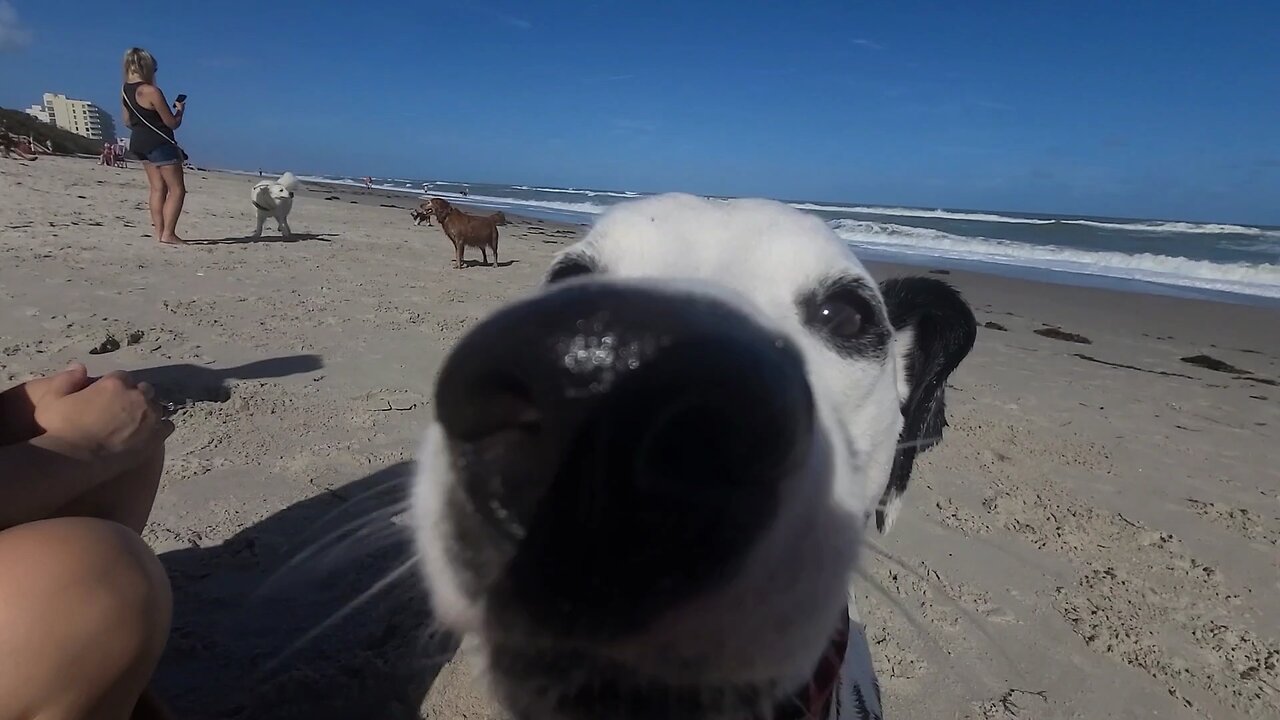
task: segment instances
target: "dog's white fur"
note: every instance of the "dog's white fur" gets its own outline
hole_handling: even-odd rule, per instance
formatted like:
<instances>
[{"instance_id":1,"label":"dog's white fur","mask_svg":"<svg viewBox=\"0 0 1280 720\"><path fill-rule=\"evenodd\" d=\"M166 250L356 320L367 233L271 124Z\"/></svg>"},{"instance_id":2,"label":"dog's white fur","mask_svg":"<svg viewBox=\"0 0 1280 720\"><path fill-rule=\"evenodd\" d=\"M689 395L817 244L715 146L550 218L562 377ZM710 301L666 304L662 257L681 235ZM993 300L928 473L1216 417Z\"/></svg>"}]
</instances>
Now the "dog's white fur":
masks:
<instances>
[{"instance_id":1,"label":"dog's white fur","mask_svg":"<svg viewBox=\"0 0 1280 720\"><path fill-rule=\"evenodd\" d=\"M711 200L684 195L665 195L618 205L601 218L586 238L561 254L589 257L600 269L596 279L628 281L669 288L672 293L709 293L720 297L766 327L787 335L802 352L816 408L817 441L802 472L783 480L777 517L751 551L740 572L722 585L662 617L637 638L599 651L646 676L681 683L760 683L787 690L807 680L844 604L854 611L850 583L866 521L885 489L903 421L900 405L908 389L903 364L911 339L908 333L892 337L883 359L841 357L803 325L796 308L797 297L837 271L863 279L874 294L878 287L847 246L820 219L775 202L759 200ZM467 597L447 552L451 536L444 498L455 477L441 426L433 424L426 433L413 490L413 515L417 544L438 619L453 630L474 636L483 649L504 629L485 623L484 597Z\"/></svg>"},{"instance_id":2,"label":"dog's white fur","mask_svg":"<svg viewBox=\"0 0 1280 720\"><path fill-rule=\"evenodd\" d=\"M262 181L253 186L250 197L256 212L256 226L253 236L260 237L267 218L272 217L276 220L279 230L284 237L291 237L291 231L287 221L299 182L291 172L285 172L279 179L272 181Z\"/></svg>"}]
</instances>

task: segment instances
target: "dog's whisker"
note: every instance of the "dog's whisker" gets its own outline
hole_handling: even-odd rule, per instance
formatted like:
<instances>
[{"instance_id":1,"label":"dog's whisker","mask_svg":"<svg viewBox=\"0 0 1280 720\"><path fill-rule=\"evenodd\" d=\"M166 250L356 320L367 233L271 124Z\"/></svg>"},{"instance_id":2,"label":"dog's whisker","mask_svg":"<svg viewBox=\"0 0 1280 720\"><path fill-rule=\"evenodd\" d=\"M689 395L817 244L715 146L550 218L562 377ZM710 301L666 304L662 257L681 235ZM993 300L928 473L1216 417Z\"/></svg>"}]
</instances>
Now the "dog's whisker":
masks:
<instances>
[{"instance_id":1,"label":"dog's whisker","mask_svg":"<svg viewBox=\"0 0 1280 720\"><path fill-rule=\"evenodd\" d=\"M933 444L941 441L942 435L924 438L898 443L896 447L897 450L920 447Z\"/></svg>"},{"instance_id":2,"label":"dog's whisker","mask_svg":"<svg viewBox=\"0 0 1280 720\"><path fill-rule=\"evenodd\" d=\"M946 659L942 662L954 676L966 681L975 680L968 668L955 660L953 654L945 648L921 622L925 618L910 610L886 588L867 573L859 569L854 572L872 590L897 610L902 618L917 632L922 641L940 653Z\"/></svg>"},{"instance_id":3,"label":"dog's whisker","mask_svg":"<svg viewBox=\"0 0 1280 720\"><path fill-rule=\"evenodd\" d=\"M380 487L371 489L362 493L335 510L328 513L313 524L314 530L322 530L341 515L357 512L355 519L344 523L316 540L305 540L300 543L308 548L294 558L295 562L309 557L344 534L358 527L362 524L393 517L407 509L409 504L407 497L392 501L383 499L372 508L367 510L359 506L369 504L392 489L396 489L402 483L394 482Z\"/></svg>"},{"instance_id":4,"label":"dog's whisker","mask_svg":"<svg viewBox=\"0 0 1280 720\"><path fill-rule=\"evenodd\" d=\"M290 645L275 658L264 665L260 672L265 674L277 667L281 662L334 624L371 599L415 568L418 562L417 554L390 571L368 589L336 611L328 618Z\"/></svg>"},{"instance_id":5,"label":"dog's whisker","mask_svg":"<svg viewBox=\"0 0 1280 720\"><path fill-rule=\"evenodd\" d=\"M763 702L763 708L757 712L759 717L769 720L775 720L778 712L783 707L790 706L802 713L801 720L816 720L810 715L809 710L800 697L792 696L787 698L786 704L782 706L770 706L767 702Z\"/></svg>"},{"instance_id":6,"label":"dog's whisker","mask_svg":"<svg viewBox=\"0 0 1280 720\"><path fill-rule=\"evenodd\" d=\"M358 507L368 502L379 498L393 490L399 490L407 496L409 491L408 475L406 471L388 479L373 487L361 491L348 499L344 499L341 505L326 514L316 521L315 526L321 527L334 518L344 513L353 511ZM407 502L406 499L399 502Z\"/></svg>"},{"instance_id":7,"label":"dog's whisker","mask_svg":"<svg viewBox=\"0 0 1280 720\"><path fill-rule=\"evenodd\" d=\"M397 539L406 537L404 529L389 521L406 509L408 503L400 503L395 506L376 511L344 525L328 535L311 544L291 558L267 578L255 592L254 596L269 594L278 583L297 569L302 568L314 572L318 567L330 565L343 557L342 552L359 542L359 554L363 555L390 545Z\"/></svg>"},{"instance_id":8,"label":"dog's whisker","mask_svg":"<svg viewBox=\"0 0 1280 720\"><path fill-rule=\"evenodd\" d=\"M408 540L407 531L391 524L370 526L332 543L324 549L308 553L307 557L294 558L278 569L260 586L255 595L268 595L284 580L312 577L324 571L392 546L401 540Z\"/></svg>"},{"instance_id":9,"label":"dog's whisker","mask_svg":"<svg viewBox=\"0 0 1280 720\"><path fill-rule=\"evenodd\" d=\"M965 542L979 544L1010 559L1025 565L1033 564L1032 560L1022 556L1013 550L978 535L965 536ZM912 522L922 521L940 529L954 533L955 529L935 519L922 515L912 517Z\"/></svg>"},{"instance_id":10,"label":"dog's whisker","mask_svg":"<svg viewBox=\"0 0 1280 720\"><path fill-rule=\"evenodd\" d=\"M369 527L395 527L388 521L406 511L408 507L408 501L402 501L381 508L370 510L336 528L315 540L303 544L304 548L295 559L305 559L333 544L342 542L345 536L355 531L367 529Z\"/></svg>"},{"instance_id":11,"label":"dog's whisker","mask_svg":"<svg viewBox=\"0 0 1280 720\"><path fill-rule=\"evenodd\" d=\"M907 607L902 600L886 588L868 572L859 567L854 570L855 575L893 607L914 630L919 634L921 638L935 649L949 656L951 655L933 636L929 629L924 624L924 618Z\"/></svg>"},{"instance_id":12,"label":"dog's whisker","mask_svg":"<svg viewBox=\"0 0 1280 720\"><path fill-rule=\"evenodd\" d=\"M875 554L916 579L939 590L945 604L966 618L974 628L990 645L1022 682L1027 679L1021 672L1018 665L990 632L985 621L975 612L965 607L955 598L951 596L947 588L939 581L933 580L911 567L868 538L866 542L867 547ZM864 574L864 579L870 579Z\"/></svg>"},{"instance_id":13,"label":"dog's whisker","mask_svg":"<svg viewBox=\"0 0 1280 720\"><path fill-rule=\"evenodd\" d=\"M363 524L383 519L388 519L407 510L409 503L408 499L401 499L393 502L386 502L381 505L361 510L354 519L345 522L314 541L308 541L304 543L308 548L325 544L347 532L359 527ZM317 530L324 528L327 521L321 520L314 525ZM332 513L328 516L328 520L334 520L336 515Z\"/></svg>"}]
</instances>

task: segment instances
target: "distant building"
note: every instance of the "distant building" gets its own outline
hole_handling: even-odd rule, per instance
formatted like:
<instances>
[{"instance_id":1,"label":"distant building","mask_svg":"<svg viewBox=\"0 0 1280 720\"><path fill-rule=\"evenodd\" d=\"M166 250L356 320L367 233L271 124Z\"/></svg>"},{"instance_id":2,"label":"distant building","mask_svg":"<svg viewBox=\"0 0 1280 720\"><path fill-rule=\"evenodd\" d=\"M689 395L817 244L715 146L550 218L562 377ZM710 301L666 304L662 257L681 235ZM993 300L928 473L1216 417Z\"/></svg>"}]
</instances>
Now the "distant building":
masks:
<instances>
[{"instance_id":1,"label":"distant building","mask_svg":"<svg viewBox=\"0 0 1280 720\"><path fill-rule=\"evenodd\" d=\"M116 135L113 117L103 109L88 101L72 99L60 94L44 93L42 105L34 105L27 109L27 113L42 121L91 139L114 143Z\"/></svg>"},{"instance_id":2,"label":"distant building","mask_svg":"<svg viewBox=\"0 0 1280 720\"><path fill-rule=\"evenodd\" d=\"M42 105L33 105L25 111L28 114L40 121L47 124L54 124L52 118Z\"/></svg>"}]
</instances>

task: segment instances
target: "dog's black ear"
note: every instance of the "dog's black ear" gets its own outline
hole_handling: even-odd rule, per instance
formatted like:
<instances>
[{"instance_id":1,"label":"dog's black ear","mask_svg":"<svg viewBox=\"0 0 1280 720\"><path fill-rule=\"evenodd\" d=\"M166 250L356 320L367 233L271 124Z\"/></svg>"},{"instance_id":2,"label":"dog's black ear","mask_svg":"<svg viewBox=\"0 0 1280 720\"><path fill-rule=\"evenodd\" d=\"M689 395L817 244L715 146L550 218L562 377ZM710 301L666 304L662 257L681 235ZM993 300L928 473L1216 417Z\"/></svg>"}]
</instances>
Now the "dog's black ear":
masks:
<instances>
[{"instance_id":1,"label":"dog's black ear","mask_svg":"<svg viewBox=\"0 0 1280 720\"><path fill-rule=\"evenodd\" d=\"M897 514L900 496L905 492L916 456L939 442L946 424L944 391L947 379L971 350L976 338L976 322L973 312L957 290L945 282L922 277L888 279L879 286L899 343L899 371L905 379L906 391L901 408L904 420L887 487L880 500L876 512L876 524L879 531L887 533Z\"/></svg>"}]
</instances>

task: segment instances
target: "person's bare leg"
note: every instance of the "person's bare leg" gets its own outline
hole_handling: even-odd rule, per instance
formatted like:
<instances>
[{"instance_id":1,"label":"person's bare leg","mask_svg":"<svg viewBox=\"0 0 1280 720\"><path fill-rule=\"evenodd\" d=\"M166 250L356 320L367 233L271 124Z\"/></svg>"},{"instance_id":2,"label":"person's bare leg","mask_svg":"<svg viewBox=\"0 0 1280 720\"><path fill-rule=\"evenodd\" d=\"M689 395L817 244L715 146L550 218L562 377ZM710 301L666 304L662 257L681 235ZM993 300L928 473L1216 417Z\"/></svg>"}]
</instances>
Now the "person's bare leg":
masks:
<instances>
[{"instance_id":1,"label":"person's bare leg","mask_svg":"<svg viewBox=\"0 0 1280 720\"><path fill-rule=\"evenodd\" d=\"M43 720L128 720L150 680L166 643L171 619L172 595L163 567L137 534L119 524L88 518L61 518L24 524L0 532L0 718L39 718Z\"/></svg>"},{"instance_id":2,"label":"person's bare leg","mask_svg":"<svg viewBox=\"0 0 1280 720\"><path fill-rule=\"evenodd\" d=\"M164 465L164 449L162 445L151 455L145 458L137 465L96 486L90 491L78 497L57 510L53 515L57 517L90 517L116 522L141 535L153 507Z\"/></svg>"},{"instance_id":3,"label":"person's bare leg","mask_svg":"<svg viewBox=\"0 0 1280 720\"><path fill-rule=\"evenodd\" d=\"M166 189L166 196L163 209L163 233L160 238L162 242L170 244L182 244L186 242L176 234L176 227L183 208L186 193L183 169L182 164L177 163L159 167Z\"/></svg>"},{"instance_id":4,"label":"person's bare leg","mask_svg":"<svg viewBox=\"0 0 1280 720\"><path fill-rule=\"evenodd\" d=\"M164 219L163 210L166 200L166 187L159 168L148 162L143 162L143 167L146 174L149 186L149 207L154 236L158 240L162 239L164 231Z\"/></svg>"}]
</instances>

